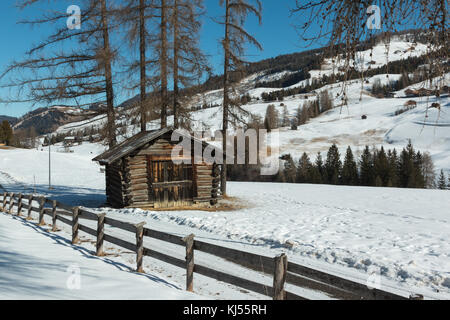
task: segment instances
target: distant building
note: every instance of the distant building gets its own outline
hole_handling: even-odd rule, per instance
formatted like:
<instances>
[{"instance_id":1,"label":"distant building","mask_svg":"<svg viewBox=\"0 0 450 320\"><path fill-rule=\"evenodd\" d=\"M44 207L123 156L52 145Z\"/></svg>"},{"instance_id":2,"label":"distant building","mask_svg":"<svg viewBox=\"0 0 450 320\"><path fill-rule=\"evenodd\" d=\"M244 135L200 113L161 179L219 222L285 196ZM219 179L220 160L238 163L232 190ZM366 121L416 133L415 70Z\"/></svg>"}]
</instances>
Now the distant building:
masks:
<instances>
[{"instance_id":1,"label":"distant building","mask_svg":"<svg viewBox=\"0 0 450 320\"><path fill-rule=\"evenodd\" d=\"M63 143L64 146L66 147L70 147L74 145L75 145L76 139L75 137L65 137Z\"/></svg>"}]
</instances>

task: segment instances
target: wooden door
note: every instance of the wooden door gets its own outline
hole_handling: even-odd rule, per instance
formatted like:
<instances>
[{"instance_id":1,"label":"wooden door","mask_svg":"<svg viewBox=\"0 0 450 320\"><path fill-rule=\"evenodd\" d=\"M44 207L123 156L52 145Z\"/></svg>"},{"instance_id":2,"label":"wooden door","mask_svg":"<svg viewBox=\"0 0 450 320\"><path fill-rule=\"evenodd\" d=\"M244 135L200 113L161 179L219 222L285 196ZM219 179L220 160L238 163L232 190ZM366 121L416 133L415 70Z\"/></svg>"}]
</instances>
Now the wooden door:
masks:
<instances>
[{"instance_id":1,"label":"wooden door","mask_svg":"<svg viewBox=\"0 0 450 320\"><path fill-rule=\"evenodd\" d=\"M148 159L150 188L149 193L150 199L154 202L155 208L164 208L191 204L193 200L193 192L192 165L181 164L179 165L174 163L170 160L154 160L150 158Z\"/></svg>"}]
</instances>

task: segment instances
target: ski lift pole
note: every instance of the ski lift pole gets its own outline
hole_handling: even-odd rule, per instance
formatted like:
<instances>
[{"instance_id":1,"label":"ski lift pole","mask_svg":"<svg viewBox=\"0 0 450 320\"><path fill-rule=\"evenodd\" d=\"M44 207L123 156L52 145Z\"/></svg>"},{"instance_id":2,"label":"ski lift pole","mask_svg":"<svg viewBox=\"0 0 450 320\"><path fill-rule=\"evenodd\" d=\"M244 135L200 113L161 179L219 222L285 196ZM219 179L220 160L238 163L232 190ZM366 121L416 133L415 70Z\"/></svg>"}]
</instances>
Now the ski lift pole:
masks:
<instances>
[{"instance_id":1,"label":"ski lift pole","mask_svg":"<svg viewBox=\"0 0 450 320\"><path fill-rule=\"evenodd\" d=\"M49 157L49 190L51 190L52 189L51 184L51 136L49 133L47 137L48 141Z\"/></svg>"}]
</instances>

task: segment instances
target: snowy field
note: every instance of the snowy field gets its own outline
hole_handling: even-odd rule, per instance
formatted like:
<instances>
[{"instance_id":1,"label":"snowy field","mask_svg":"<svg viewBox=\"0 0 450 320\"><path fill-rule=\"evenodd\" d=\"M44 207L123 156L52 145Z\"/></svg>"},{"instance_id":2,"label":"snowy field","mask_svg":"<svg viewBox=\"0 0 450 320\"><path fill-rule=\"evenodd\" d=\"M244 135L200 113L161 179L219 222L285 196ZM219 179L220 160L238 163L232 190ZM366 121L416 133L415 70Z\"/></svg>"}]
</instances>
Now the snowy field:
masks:
<instances>
[{"instance_id":1,"label":"snowy field","mask_svg":"<svg viewBox=\"0 0 450 320\"><path fill-rule=\"evenodd\" d=\"M179 286L159 277L135 273L127 266L112 260L107 257L98 258L93 256L91 251L81 246L74 246L65 238L53 233L48 233L30 222L0 213L0 299L90 299L98 300L105 299L109 300L120 299L147 300L163 299L168 300L189 300L200 299L200 296L182 290Z\"/></svg>"},{"instance_id":2,"label":"snowy field","mask_svg":"<svg viewBox=\"0 0 450 320\"><path fill-rule=\"evenodd\" d=\"M69 204L83 205L104 212L113 217L133 222L145 221L148 227L182 235L193 233L198 237L223 245L271 256L286 251L290 260L363 282L373 273L381 275L383 289L394 291L421 293L430 298L450 298L450 210L449 191L381 188L362 188L339 186L292 184L230 183L229 190L231 196L245 208L234 211L218 212L190 211L156 212L133 209L114 210L105 208L99 209L105 201L104 190L104 175L97 164L89 161L104 147L86 144L75 148L73 153L52 153L53 180L54 190L48 191L48 154L46 150L0 150L0 185L11 191L29 192L33 190ZM202 279L199 294L215 298L261 298L224 285L211 288L210 280ZM152 261L144 267L162 277L170 277L181 288L184 283L183 272ZM204 258L207 265L220 266L226 270L233 270L241 276L245 271L221 261ZM134 255L130 255L120 261L133 267ZM175 249L182 259L184 253ZM312 297L323 298L310 293Z\"/></svg>"}]
</instances>

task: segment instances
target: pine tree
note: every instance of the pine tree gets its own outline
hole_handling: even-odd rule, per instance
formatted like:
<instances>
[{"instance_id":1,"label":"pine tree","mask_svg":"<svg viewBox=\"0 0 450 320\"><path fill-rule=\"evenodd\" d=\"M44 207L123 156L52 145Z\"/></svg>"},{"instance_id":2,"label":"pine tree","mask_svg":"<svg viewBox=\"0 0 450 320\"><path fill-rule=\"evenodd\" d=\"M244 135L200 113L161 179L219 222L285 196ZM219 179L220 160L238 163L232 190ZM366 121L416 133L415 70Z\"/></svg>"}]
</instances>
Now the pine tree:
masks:
<instances>
[{"instance_id":1,"label":"pine tree","mask_svg":"<svg viewBox=\"0 0 450 320\"><path fill-rule=\"evenodd\" d=\"M286 182L293 183L297 182L296 181L296 176L297 168L294 161L289 153L288 155L283 155L282 159L285 161L284 166L284 176L286 180Z\"/></svg>"},{"instance_id":2,"label":"pine tree","mask_svg":"<svg viewBox=\"0 0 450 320\"><path fill-rule=\"evenodd\" d=\"M312 165L309 156L304 152L299 160L299 163L297 169L297 177L296 181L300 183L311 183L312 181L311 172L312 174Z\"/></svg>"},{"instance_id":3,"label":"pine tree","mask_svg":"<svg viewBox=\"0 0 450 320\"><path fill-rule=\"evenodd\" d=\"M414 166L414 171L415 179L414 177L415 184L414 188L425 188L425 179L423 173L423 158L422 154L419 150L415 155L413 160Z\"/></svg>"},{"instance_id":4,"label":"pine tree","mask_svg":"<svg viewBox=\"0 0 450 320\"><path fill-rule=\"evenodd\" d=\"M388 177L387 187L398 187L398 158L396 149L394 147L393 151L389 150L388 153L389 170Z\"/></svg>"},{"instance_id":5,"label":"pine tree","mask_svg":"<svg viewBox=\"0 0 450 320\"><path fill-rule=\"evenodd\" d=\"M359 162L360 166L360 182L362 186L373 186L374 184L375 177L374 176L374 170L372 158L372 155L368 146L366 146L362 154Z\"/></svg>"},{"instance_id":6,"label":"pine tree","mask_svg":"<svg viewBox=\"0 0 450 320\"><path fill-rule=\"evenodd\" d=\"M439 176L437 186L438 184L438 189L443 190L447 189L446 180L446 178L443 170L441 168L440 174Z\"/></svg>"},{"instance_id":7,"label":"pine tree","mask_svg":"<svg viewBox=\"0 0 450 320\"><path fill-rule=\"evenodd\" d=\"M342 170L342 184L347 185L358 185L359 181L357 166L355 159L354 161L354 156L350 146L348 146Z\"/></svg>"},{"instance_id":8,"label":"pine tree","mask_svg":"<svg viewBox=\"0 0 450 320\"><path fill-rule=\"evenodd\" d=\"M407 147L403 149L400 155L398 168L399 176L399 186L405 188L414 188L416 184L416 175L414 161L415 156L415 152L410 140Z\"/></svg>"},{"instance_id":9,"label":"pine tree","mask_svg":"<svg viewBox=\"0 0 450 320\"><path fill-rule=\"evenodd\" d=\"M386 186L388 185L390 172L389 167L389 161L383 146L379 151L377 150L374 151L374 155L373 159L374 165L374 175L375 177L379 177L381 181L380 185L375 184L378 186Z\"/></svg>"},{"instance_id":10,"label":"pine tree","mask_svg":"<svg viewBox=\"0 0 450 320\"><path fill-rule=\"evenodd\" d=\"M335 184L335 185L340 183L342 166L342 161L341 163L339 151L335 143L330 148L327 154L327 157L325 165L325 170L327 174L328 180L327 178L327 182L331 184Z\"/></svg>"},{"instance_id":11,"label":"pine tree","mask_svg":"<svg viewBox=\"0 0 450 320\"><path fill-rule=\"evenodd\" d=\"M319 153L318 151L317 155L314 167L317 169L318 176L317 178L317 182L315 183L326 183L327 179L328 179L325 170L323 163L322 155L319 150Z\"/></svg>"}]
</instances>

